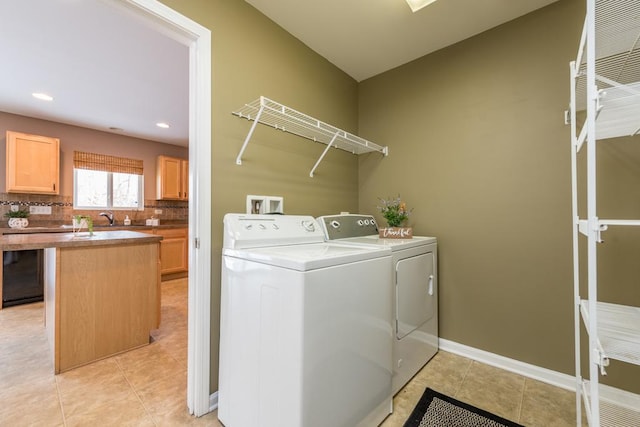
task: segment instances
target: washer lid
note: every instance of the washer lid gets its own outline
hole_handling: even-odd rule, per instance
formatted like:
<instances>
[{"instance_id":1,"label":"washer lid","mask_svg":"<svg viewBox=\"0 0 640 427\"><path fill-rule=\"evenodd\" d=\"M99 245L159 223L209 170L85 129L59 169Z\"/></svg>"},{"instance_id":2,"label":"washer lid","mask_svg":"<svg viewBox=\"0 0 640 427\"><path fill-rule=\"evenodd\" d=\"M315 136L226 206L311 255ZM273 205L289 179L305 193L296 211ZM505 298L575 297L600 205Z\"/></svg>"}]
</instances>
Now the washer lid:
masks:
<instances>
[{"instance_id":1,"label":"washer lid","mask_svg":"<svg viewBox=\"0 0 640 427\"><path fill-rule=\"evenodd\" d=\"M356 237L334 240L332 242L338 242L347 244L370 245L374 245L378 247L384 247L389 248L393 251L411 248L432 243L436 243L437 239L434 237L429 237L415 236L410 239L397 239L381 238L377 235L370 235L368 236Z\"/></svg>"},{"instance_id":2,"label":"washer lid","mask_svg":"<svg viewBox=\"0 0 640 427\"><path fill-rule=\"evenodd\" d=\"M244 259L261 263L301 271L307 271L352 263L365 260L389 257L392 251L388 248L374 248L370 246L345 245L339 243L327 242L329 243L306 244L268 247L244 249L223 249L223 255L236 258Z\"/></svg>"}]
</instances>

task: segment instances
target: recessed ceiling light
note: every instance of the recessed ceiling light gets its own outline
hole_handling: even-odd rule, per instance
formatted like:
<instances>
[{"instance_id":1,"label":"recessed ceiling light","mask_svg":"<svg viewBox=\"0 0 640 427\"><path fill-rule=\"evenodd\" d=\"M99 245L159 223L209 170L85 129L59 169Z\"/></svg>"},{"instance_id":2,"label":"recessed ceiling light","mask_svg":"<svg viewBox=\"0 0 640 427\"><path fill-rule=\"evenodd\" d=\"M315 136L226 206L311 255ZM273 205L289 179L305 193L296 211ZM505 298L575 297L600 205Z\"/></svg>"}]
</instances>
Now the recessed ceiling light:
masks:
<instances>
[{"instance_id":1,"label":"recessed ceiling light","mask_svg":"<svg viewBox=\"0 0 640 427\"><path fill-rule=\"evenodd\" d=\"M38 99L46 101L51 101L54 99L51 96L44 93L32 93L32 96Z\"/></svg>"},{"instance_id":2,"label":"recessed ceiling light","mask_svg":"<svg viewBox=\"0 0 640 427\"><path fill-rule=\"evenodd\" d=\"M156 126L158 126L158 127L166 129L170 127L167 123L162 122L158 122L157 124L156 122Z\"/></svg>"},{"instance_id":3,"label":"recessed ceiling light","mask_svg":"<svg viewBox=\"0 0 640 427\"><path fill-rule=\"evenodd\" d=\"M411 9L414 13L423 8L436 1L437 0L406 0L406 1Z\"/></svg>"}]
</instances>

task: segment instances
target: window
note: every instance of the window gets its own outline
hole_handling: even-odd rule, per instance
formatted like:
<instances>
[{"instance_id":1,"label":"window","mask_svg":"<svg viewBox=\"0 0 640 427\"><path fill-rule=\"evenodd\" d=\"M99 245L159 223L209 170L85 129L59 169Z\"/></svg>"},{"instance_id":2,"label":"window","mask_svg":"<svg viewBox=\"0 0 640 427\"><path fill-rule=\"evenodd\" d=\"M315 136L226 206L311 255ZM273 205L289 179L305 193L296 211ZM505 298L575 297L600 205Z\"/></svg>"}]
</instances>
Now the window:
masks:
<instances>
[{"instance_id":1,"label":"window","mask_svg":"<svg viewBox=\"0 0 640 427\"><path fill-rule=\"evenodd\" d=\"M74 152L74 209L144 209L142 160L137 160L84 152Z\"/></svg>"}]
</instances>

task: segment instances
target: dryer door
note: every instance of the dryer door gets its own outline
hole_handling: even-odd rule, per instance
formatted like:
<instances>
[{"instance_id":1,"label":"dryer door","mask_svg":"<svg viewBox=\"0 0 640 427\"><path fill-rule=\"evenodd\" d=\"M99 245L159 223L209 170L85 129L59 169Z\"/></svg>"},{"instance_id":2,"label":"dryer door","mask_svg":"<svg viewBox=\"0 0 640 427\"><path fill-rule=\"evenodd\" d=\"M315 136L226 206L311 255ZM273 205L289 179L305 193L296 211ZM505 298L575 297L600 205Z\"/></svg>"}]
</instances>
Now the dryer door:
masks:
<instances>
[{"instance_id":1,"label":"dryer door","mask_svg":"<svg viewBox=\"0 0 640 427\"><path fill-rule=\"evenodd\" d=\"M432 252L400 260L396 265L396 337L401 339L419 327L434 316L437 296L434 274L434 257Z\"/></svg>"}]
</instances>

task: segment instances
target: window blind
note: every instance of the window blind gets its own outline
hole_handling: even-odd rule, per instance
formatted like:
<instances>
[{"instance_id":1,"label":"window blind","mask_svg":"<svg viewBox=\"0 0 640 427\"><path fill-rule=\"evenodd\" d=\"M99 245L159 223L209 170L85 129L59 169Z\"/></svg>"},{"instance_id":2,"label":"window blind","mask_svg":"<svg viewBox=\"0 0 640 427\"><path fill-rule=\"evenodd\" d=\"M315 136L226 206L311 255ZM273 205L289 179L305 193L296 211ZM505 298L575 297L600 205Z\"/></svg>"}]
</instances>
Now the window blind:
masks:
<instances>
[{"instance_id":1,"label":"window blind","mask_svg":"<svg viewBox=\"0 0 640 427\"><path fill-rule=\"evenodd\" d=\"M143 161L141 160L126 158L94 153L74 151L74 168L81 169L95 170L99 171L143 175Z\"/></svg>"}]
</instances>

